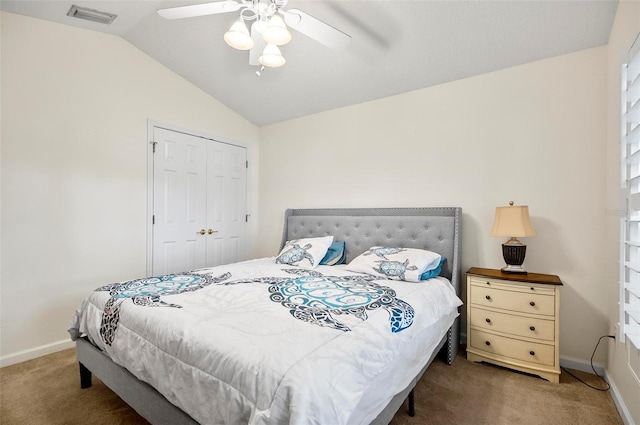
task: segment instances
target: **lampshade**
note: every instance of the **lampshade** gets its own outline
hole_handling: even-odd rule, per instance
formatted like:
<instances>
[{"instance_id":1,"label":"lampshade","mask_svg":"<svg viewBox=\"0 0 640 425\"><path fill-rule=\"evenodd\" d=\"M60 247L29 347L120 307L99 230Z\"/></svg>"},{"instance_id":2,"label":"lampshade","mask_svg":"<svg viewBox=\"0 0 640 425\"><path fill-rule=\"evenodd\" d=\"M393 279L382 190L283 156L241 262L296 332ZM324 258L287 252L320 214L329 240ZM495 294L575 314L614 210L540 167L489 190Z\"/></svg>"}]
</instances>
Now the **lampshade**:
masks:
<instances>
[{"instance_id":1,"label":"lampshade","mask_svg":"<svg viewBox=\"0 0 640 425\"><path fill-rule=\"evenodd\" d=\"M276 68L284 65L286 62L285 58L282 55L279 48L273 44L268 44L265 48L262 55L258 59L259 63L267 67Z\"/></svg>"},{"instance_id":2,"label":"lampshade","mask_svg":"<svg viewBox=\"0 0 640 425\"><path fill-rule=\"evenodd\" d=\"M254 43L250 35L246 25L242 19L237 19L234 23L229 30L224 35L224 39L227 44L233 48L240 50L248 50L252 48Z\"/></svg>"},{"instance_id":3,"label":"lampshade","mask_svg":"<svg viewBox=\"0 0 640 425\"><path fill-rule=\"evenodd\" d=\"M284 45L290 42L292 38L292 34L287 28L285 23L282 17L278 14L274 14L270 19L262 32L262 36L265 41L270 44L280 45Z\"/></svg>"},{"instance_id":4,"label":"lampshade","mask_svg":"<svg viewBox=\"0 0 640 425\"><path fill-rule=\"evenodd\" d=\"M495 220L490 235L494 237L531 237L537 235L530 221L528 206L511 206L496 207L495 216Z\"/></svg>"}]
</instances>

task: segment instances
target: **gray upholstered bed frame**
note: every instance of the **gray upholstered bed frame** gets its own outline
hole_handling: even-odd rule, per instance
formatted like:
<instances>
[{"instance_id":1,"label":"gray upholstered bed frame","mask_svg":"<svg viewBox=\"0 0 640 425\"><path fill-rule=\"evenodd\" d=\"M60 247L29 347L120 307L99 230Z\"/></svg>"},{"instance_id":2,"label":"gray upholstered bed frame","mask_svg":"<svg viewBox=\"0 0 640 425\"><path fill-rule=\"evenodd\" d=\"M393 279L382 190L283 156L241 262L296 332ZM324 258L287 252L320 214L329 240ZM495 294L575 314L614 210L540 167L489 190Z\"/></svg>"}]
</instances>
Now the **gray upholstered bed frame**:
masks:
<instances>
[{"instance_id":1,"label":"gray upholstered bed frame","mask_svg":"<svg viewBox=\"0 0 640 425\"><path fill-rule=\"evenodd\" d=\"M461 293L460 253L461 207L445 208L305 209L290 209L285 212L284 228L281 246L287 241L306 237L333 235L336 240L344 240L346 244L347 263L372 246L398 246L427 249L439 253L447 258L441 274L450 279L457 293ZM169 402L151 386L139 380L124 368L112 362L110 358L85 339L78 339L76 343L77 355L80 365L81 388L90 387L92 373L99 377L102 381L143 417L155 425L197 424L191 417ZM388 424L401 406L438 352L443 353L446 363L451 364L455 358L459 343L459 317L433 353L426 365L406 389L394 397L373 423L378 424Z\"/></svg>"}]
</instances>

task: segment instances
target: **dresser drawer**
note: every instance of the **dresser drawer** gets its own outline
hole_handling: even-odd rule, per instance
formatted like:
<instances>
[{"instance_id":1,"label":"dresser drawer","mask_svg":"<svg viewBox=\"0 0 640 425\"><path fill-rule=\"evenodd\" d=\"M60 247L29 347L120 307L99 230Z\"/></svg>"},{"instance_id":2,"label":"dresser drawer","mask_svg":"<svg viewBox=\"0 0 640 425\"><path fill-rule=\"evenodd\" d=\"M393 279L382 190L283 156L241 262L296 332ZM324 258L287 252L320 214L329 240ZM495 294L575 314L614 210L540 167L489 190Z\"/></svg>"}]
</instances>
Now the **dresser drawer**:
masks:
<instances>
[{"instance_id":1,"label":"dresser drawer","mask_svg":"<svg viewBox=\"0 0 640 425\"><path fill-rule=\"evenodd\" d=\"M484 332L472 329L470 336L470 346L477 350L486 352L489 355L497 355L523 361L529 363L551 366L555 366L555 355L554 346L540 343L529 342L517 339L513 339Z\"/></svg>"},{"instance_id":2,"label":"dresser drawer","mask_svg":"<svg viewBox=\"0 0 640 425\"><path fill-rule=\"evenodd\" d=\"M553 295L555 292L555 288L533 283L519 282L507 281L476 277L470 277L471 284L474 285L499 289L503 289L520 292L540 294Z\"/></svg>"},{"instance_id":3,"label":"dresser drawer","mask_svg":"<svg viewBox=\"0 0 640 425\"><path fill-rule=\"evenodd\" d=\"M555 316L555 299L554 295L550 295L535 293L530 293L506 290L492 287L481 286L472 284L470 288L470 303L477 305L525 313L538 314L548 316Z\"/></svg>"},{"instance_id":4,"label":"dresser drawer","mask_svg":"<svg viewBox=\"0 0 640 425\"><path fill-rule=\"evenodd\" d=\"M551 319L534 318L521 316L484 309L474 306L470 311L470 325L473 327L486 329L498 332L508 333L513 335L539 339L553 342L555 339L555 322Z\"/></svg>"}]
</instances>

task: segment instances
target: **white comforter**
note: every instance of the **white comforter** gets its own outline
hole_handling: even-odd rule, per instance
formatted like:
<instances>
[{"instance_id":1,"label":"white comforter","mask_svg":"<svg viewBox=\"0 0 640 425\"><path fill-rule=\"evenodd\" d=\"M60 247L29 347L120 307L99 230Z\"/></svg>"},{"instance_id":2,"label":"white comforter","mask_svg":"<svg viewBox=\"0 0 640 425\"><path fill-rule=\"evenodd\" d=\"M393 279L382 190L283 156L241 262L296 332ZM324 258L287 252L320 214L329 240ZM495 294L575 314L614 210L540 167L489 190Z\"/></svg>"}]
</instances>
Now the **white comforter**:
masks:
<instances>
[{"instance_id":1,"label":"white comforter","mask_svg":"<svg viewBox=\"0 0 640 425\"><path fill-rule=\"evenodd\" d=\"M361 281L352 286L352 280L327 276L366 276L344 270L339 266L320 266L313 271L323 275L305 276L307 270L275 263L273 257L196 271L191 275L167 281L150 281L108 286L92 293L76 310L69 329L73 339L85 334L116 362L154 387L169 400L202 424L365 424L372 421L396 393L405 388L426 363L430 354L457 316L457 309L462 303L446 279L438 278L418 283L378 280L371 284ZM339 306L351 306L350 312Z\"/></svg>"}]
</instances>

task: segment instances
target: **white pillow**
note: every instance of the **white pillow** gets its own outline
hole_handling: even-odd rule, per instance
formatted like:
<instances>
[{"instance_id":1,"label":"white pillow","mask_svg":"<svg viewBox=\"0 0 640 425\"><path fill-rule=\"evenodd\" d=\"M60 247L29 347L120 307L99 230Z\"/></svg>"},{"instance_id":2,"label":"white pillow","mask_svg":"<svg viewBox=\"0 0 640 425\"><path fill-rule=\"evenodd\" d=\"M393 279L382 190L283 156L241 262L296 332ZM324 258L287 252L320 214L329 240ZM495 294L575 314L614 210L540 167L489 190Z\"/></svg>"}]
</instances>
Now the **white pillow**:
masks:
<instances>
[{"instance_id":1,"label":"white pillow","mask_svg":"<svg viewBox=\"0 0 640 425\"><path fill-rule=\"evenodd\" d=\"M420 276L427 271L435 268L440 264L441 255L430 251L412 248L380 247L372 247L351 261L345 268L351 271L365 273L387 279L410 281L411 282L420 282Z\"/></svg>"},{"instance_id":2,"label":"white pillow","mask_svg":"<svg viewBox=\"0 0 640 425\"><path fill-rule=\"evenodd\" d=\"M333 236L324 236L326 237L309 238L287 241L285 245L276 258L276 263L293 265L303 267L308 267L313 268L317 267L327 252L333 241Z\"/></svg>"}]
</instances>

